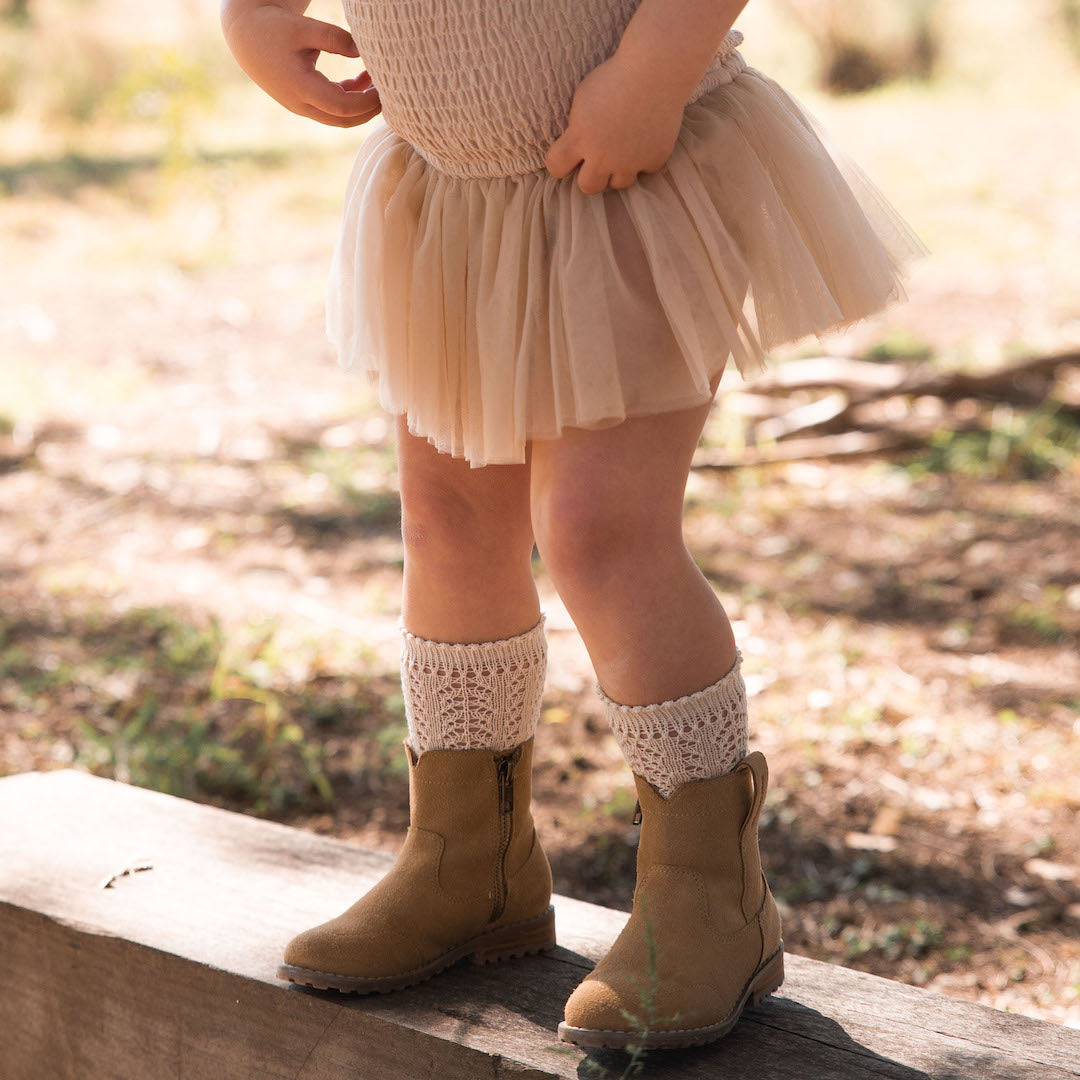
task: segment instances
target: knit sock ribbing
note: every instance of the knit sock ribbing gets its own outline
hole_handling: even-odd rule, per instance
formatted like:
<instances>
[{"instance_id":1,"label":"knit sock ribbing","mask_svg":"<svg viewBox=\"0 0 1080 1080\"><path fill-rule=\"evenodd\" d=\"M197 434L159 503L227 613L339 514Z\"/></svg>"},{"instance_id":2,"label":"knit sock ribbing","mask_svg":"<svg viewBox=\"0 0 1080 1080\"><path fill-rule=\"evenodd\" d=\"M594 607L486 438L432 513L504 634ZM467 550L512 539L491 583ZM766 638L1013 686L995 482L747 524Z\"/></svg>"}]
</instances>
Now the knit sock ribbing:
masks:
<instances>
[{"instance_id":1,"label":"knit sock ribbing","mask_svg":"<svg viewBox=\"0 0 1080 1080\"><path fill-rule=\"evenodd\" d=\"M531 629L511 637L490 642L450 643L421 638L406 630L400 619L402 685L410 743L417 754L432 748L509 750L531 737L537 727L546 672L545 612Z\"/></svg>"},{"instance_id":2,"label":"knit sock ribbing","mask_svg":"<svg viewBox=\"0 0 1080 1080\"><path fill-rule=\"evenodd\" d=\"M677 698L649 705L622 705L609 698L597 682L595 688L603 703L609 724L632 771L650 782L666 798L682 783L695 779L709 779L731 771L748 753L748 726L746 688L740 673L741 653L736 649L736 658L729 672L707 688Z\"/></svg>"}]
</instances>

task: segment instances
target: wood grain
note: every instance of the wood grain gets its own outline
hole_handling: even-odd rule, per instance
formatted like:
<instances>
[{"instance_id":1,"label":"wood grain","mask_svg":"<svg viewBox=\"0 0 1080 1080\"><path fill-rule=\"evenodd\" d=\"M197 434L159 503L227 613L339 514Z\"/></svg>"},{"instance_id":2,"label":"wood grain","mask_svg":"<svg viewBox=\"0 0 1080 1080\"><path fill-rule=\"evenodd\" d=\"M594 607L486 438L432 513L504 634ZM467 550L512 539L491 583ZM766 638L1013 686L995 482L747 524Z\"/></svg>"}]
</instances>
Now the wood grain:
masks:
<instances>
[{"instance_id":1,"label":"wood grain","mask_svg":"<svg viewBox=\"0 0 1080 1080\"><path fill-rule=\"evenodd\" d=\"M284 943L296 932L342 911L386 871L392 857L283 826L68 770L0 778L0 932L5 977L0 986L0 1075L6 1080L89 1080L313 1078L569 1078L590 1075L585 1057L620 1077L627 1058L615 1052L586 1052L559 1042L555 1032L565 998L622 927L627 915L563 897L555 897L560 948L550 956L525 958L490 967L458 965L423 985L386 995L350 997L283 984L274 974ZM730 1035L710 1047L649 1054L646 1076L691 1078L879 1078L951 1080L1062 1080L1080 1077L1080 1032L789 954L786 981L779 993L745 1015Z\"/></svg>"}]
</instances>

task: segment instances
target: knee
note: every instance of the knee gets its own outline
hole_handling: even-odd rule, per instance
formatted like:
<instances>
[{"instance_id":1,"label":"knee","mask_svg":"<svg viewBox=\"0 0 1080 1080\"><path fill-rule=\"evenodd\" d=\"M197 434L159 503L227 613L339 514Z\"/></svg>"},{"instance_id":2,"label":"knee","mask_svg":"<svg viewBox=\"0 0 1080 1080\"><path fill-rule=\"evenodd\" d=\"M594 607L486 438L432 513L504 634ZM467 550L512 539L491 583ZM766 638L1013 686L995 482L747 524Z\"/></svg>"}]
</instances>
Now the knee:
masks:
<instances>
[{"instance_id":1,"label":"knee","mask_svg":"<svg viewBox=\"0 0 1080 1080\"><path fill-rule=\"evenodd\" d=\"M401 476L401 529L403 545L408 559L442 567L482 565L531 553L533 540L529 523L517 521L507 508L500 508L446 484L420 477L408 478Z\"/></svg>"},{"instance_id":2,"label":"knee","mask_svg":"<svg viewBox=\"0 0 1080 1080\"><path fill-rule=\"evenodd\" d=\"M618 495L604 495L589 490L573 490L533 501L533 528L539 553L546 569L560 591L579 589L594 590L608 581L624 580L643 559L655 559L670 551L683 549L681 519Z\"/></svg>"}]
</instances>

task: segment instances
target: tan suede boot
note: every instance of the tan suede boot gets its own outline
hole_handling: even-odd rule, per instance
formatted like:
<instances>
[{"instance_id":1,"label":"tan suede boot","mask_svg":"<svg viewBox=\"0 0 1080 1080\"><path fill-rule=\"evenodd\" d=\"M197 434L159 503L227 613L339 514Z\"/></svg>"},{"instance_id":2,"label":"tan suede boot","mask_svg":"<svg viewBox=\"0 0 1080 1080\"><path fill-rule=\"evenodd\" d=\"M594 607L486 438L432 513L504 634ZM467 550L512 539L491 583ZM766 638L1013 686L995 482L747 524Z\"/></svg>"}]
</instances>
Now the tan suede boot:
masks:
<instances>
[{"instance_id":1,"label":"tan suede boot","mask_svg":"<svg viewBox=\"0 0 1080 1080\"><path fill-rule=\"evenodd\" d=\"M780 916L761 868L758 846L758 821L767 789L767 763L757 750L745 757L733 771L713 779L689 781L679 786L665 801L647 781L636 775L641 831L637 860L637 883L631 917L607 954L570 996L558 1034L562 1040L589 1047L684 1047L709 1042L729 1032L747 1002L755 1004L779 987L784 977Z\"/></svg>"},{"instance_id":2,"label":"tan suede boot","mask_svg":"<svg viewBox=\"0 0 1080 1080\"><path fill-rule=\"evenodd\" d=\"M357 992L396 990L423 980L466 956L478 964L540 951L555 945L551 870L533 825L531 810L531 774L533 738L509 751L434 749L417 756L406 740L410 782L410 824L403 849L385 877L341 915L299 934L288 943L278 977L318 988Z\"/></svg>"}]
</instances>

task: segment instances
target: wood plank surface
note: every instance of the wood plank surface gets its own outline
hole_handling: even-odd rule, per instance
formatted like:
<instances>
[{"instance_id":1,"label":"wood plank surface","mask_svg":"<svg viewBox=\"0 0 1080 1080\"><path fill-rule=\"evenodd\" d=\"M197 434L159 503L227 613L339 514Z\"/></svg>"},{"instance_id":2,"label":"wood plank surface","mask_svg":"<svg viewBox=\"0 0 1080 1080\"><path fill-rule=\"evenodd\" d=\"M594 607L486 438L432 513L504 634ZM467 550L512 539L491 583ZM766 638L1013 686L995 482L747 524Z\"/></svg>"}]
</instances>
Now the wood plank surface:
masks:
<instances>
[{"instance_id":1,"label":"wood plank surface","mask_svg":"<svg viewBox=\"0 0 1080 1080\"><path fill-rule=\"evenodd\" d=\"M283 826L68 770L0 778L0 929L4 976L0 983L0 1078L14 1080L320 1078L572 1078L596 1075L595 1066L621 1077L626 1056L612 1051L585 1051L559 1042L555 1031L565 999L624 924L627 914L556 896L558 950L549 956L523 958L485 968L462 963L424 984L391 994L347 997L286 984L274 976L283 945L295 932L339 913L386 872L392 857ZM1080 1077L1080 1032L789 954L786 982L778 993L745 1015L730 1035L709 1047L650 1053L644 1070L647 1076L762 1080L888 1078L899 1080L1062 1080Z\"/></svg>"}]
</instances>

